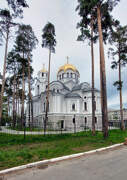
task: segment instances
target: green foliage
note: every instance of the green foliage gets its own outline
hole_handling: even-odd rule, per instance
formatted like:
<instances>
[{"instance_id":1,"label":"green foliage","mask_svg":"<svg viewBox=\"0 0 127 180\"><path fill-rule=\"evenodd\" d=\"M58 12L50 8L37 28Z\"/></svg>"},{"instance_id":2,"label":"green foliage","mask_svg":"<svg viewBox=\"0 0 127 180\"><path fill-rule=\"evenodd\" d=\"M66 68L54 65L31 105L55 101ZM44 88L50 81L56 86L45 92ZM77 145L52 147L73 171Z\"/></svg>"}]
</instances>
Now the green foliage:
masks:
<instances>
[{"instance_id":1,"label":"green foliage","mask_svg":"<svg viewBox=\"0 0 127 180\"><path fill-rule=\"evenodd\" d=\"M117 69L118 67L121 68L121 66L125 66L127 62L127 26L123 26L123 28L118 22L116 26L110 33L110 37L109 40L110 44L114 46L114 48L109 48L109 52L108 53L109 57L111 57L114 61L112 63L111 68L113 69ZM122 88L123 82L121 80L114 82L114 84L113 85L117 87L117 90L121 90Z\"/></svg>"},{"instance_id":2,"label":"green foliage","mask_svg":"<svg viewBox=\"0 0 127 180\"><path fill-rule=\"evenodd\" d=\"M118 65L116 61L114 61L110 64L112 64L111 67L113 69L117 69L117 65Z\"/></svg>"},{"instance_id":3,"label":"green foliage","mask_svg":"<svg viewBox=\"0 0 127 180\"><path fill-rule=\"evenodd\" d=\"M6 0L9 6L10 8L11 6L11 10L12 9L15 16L17 17L17 16L22 18L23 10L22 8L24 8L28 7L28 5L26 1L27 0Z\"/></svg>"},{"instance_id":4,"label":"green foliage","mask_svg":"<svg viewBox=\"0 0 127 180\"><path fill-rule=\"evenodd\" d=\"M115 62L116 60L117 66L120 62L122 66L126 66L125 65L127 62L127 26L122 26L119 24L117 24L115 28L110 32L110 36L109 40L110 44L114 46L114 48L109 48L109 53L108 51L109 56L111 56L113 60L116 59Z\"/></svg>"},{"instance_id":5,"label":"green foliage","mask_svg":"<svg viewBox=\"0 0 127 180\"><path fill-rule=\"evenodd\" d=\"M46 24L43 30L42 39L42 48L49 48L47 49L51 50L51 52L55 53L56 40L55 37L56 36L55 33L55 28L53 24L49 22L49 23Z\"/></svg>"},{"instance_id":6,"label":"green foliage","mask_svg":"<svg viewBox=\"0 0 127 180\"><path fill-rule=\"evenodd\" d=\"M7 32L9 30L10 26L10 22L12 21L12 17L9 10L5 9L0 9L0 27L1 37L2 37L6 36L4 34L4 32Z\"/></svg>"},{"instance_id":7,"label":"green foliage","mask_svg":"<svg viewBox=\"0 0 127 180\"><path fill-rule=\"evenodd\" d=\"M32 52L32 50L36 48L38 41L35 35L31 26L30 25L26 25L22 24L23 25L20 25L18 30L16 34L18 35L16 39L16 44L19 46L16 46L17 50L20 52L24 51L27 52Z\"/></svg>"},{"instance_id":8,"label":"green foliage","mask_svg":"<svg viewBox=\"0 0 127 180\"><path fill-rule=\"evenodd\" d=\"M123 82L121 81L115 81L113 85L118 88L117 89L117 90L121 90L123 85Z\"/></svg>"},{"instance_id":9,"label":"green foliage","mask_svg":"<svg viewBox=\"0 0 127 180\"><path fill-rule=\"evenodd\" d=\"M101 20L103 36L103 39L105 43L108 38L109 32L109 30L112 30L112 26L118 22L114 20L111 14L110 14L113 9L117 4L120 1L118 0L108 0L104 1L100 0L88 0L90 1L84 0L78 0L78 5L76 9L76 10L81 18L80 22L77 24L77 28L79 28L81 33L78 38L79 41L83 41L87 39L91 40L92 36L91 38L90 30L91 24L91 20L93 20L93 26L94 36L92 40L95 42L97 41L98 37L98 31L97 14L97 8L99 7L101 11Z\"/></svg>"}]
</instances>

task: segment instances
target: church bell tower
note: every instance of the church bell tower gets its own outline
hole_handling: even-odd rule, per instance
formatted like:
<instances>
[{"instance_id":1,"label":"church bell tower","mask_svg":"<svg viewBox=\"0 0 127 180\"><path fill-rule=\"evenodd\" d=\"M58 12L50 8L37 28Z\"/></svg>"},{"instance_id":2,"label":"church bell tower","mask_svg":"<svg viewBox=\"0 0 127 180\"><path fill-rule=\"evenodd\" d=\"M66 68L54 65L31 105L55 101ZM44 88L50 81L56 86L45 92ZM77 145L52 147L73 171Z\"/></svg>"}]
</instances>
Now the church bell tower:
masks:
<instances>
[{"instance_id":1,"label":"church bell tower","mask_svg":"<svg viewBox=\"0 0 127 180\"><path fill-rule=\"evenodd\" d=\"M43 69L39 71L37 75L37 79L36 86L35 95L39 95L46 90L46 87L48 83L48 72L45 68L45 66L43 63Z\"/></svg>"}]
</instances>

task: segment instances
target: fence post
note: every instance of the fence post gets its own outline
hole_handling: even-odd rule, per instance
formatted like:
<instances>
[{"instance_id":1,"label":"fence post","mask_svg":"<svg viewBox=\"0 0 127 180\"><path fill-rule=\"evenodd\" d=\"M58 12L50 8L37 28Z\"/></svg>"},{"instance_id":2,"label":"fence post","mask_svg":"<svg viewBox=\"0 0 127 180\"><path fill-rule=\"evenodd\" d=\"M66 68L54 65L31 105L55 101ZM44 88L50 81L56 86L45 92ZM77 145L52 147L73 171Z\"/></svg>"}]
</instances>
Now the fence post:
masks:
<instances>
[{"instance_id":1,"label":"fence post","mask_svg":"<svg viewBox=\"0 0 127 180\"><path fill-rule=\"evenodd\" d=\"M24 123L23 121L24 129L24 141L26 138L26 114L24 114Z\"/></svg>"}]
</instances>

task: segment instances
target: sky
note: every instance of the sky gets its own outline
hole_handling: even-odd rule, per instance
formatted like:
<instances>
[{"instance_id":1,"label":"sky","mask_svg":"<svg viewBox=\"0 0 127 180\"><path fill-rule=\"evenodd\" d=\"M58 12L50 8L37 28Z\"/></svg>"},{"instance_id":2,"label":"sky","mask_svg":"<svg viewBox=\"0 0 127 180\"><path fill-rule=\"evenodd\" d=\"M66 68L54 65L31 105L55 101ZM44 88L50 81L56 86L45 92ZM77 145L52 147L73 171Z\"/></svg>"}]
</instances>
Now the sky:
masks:
<instances>
[{"instance_id":1,"label":"sky","mask_svg":"<svg viewBox=\"0 0 127 180\"><path fill-rule=\"evenodd\" d=\"M91 62L90 47L87 41L83 43L84 42L78 42L77 38L80 33L78 29L76 29L76 25L80 20L80 18L75 10L77 5L77 0L34 0L27 0L28 4L29 4L29 8L24 9L24 18L19 22L26 24L30 24L32 27L39 41L37 48L33 52L33 63L32 63L34 70L34 76L37 76L38 71L42 69L44 63L46 68L48 68L48 50L41 47L42 36L42 30L47 22L50 22L54 24L56 32L56 41L57 39L56 53L52 54L51 65L51 81L56 79L57 72L60 66L64 65L67 61L67 55L69 58L69 63L74 65L79 70L80 74L80 82L87 82L91 84ZM108 108L114 109L119 108L119 93L113 85L114 81L118 80L118 70L111 70L111 64L112 58L109 59L107 53L109 46L110 45L106 45L105 48L106 73L107 77L107 88L108 104ZM121 22L121 25L126 25L127 9L126 11L127 4L127 0L122 0L119 4L113 11L113 16ZM97 43L94 50L95 56L95 84L96 88L100 89L99 53L99 44ZM127 107L127 67L122 68L122 80L124 81L123 94L123 98L124 108ZM3 66L4 47L0 47L0 52L1 56L0 60ZM1 7L5 7L5 0L0 0ZM11 40L9 46L9 50L11 50L13 44ZM2 71L2 66L0 66L0 71Z\"/></svg>"}]
</instances>

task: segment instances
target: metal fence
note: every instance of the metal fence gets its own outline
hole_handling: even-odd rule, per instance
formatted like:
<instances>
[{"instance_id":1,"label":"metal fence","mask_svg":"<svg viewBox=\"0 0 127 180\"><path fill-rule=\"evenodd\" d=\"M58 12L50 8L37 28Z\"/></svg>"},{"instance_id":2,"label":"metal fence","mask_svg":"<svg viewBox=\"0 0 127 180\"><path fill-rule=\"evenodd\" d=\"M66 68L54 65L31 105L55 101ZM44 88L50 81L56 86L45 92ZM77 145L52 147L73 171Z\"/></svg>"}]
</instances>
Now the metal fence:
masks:
<instances>
[{"instance_id":1,"label":"metal fence","mask_svg":"<svg viewBox=\"0 0 127 180\"><path fill-rule=\"evenodd\" d=\"M18 126L13 127L12 125L1 126L0 133L4 133L9 134L20 135L18 134L24 135L25 132L25 135L43 135L44 133L46 134L57 134L74 133L83 131L87 131L91 129L90 128L87 124L86 122L83 126L83 124L79 126L78 124L74 123L69 125L65 127L64 128L63 121L59 121L61 122L48 122L46 126L46 133L44 131L44 125L40 123L28 124L22 126L24 127Z\"/></svg>"},{"instance_id":2,"label":"metal fence","mask_svg":"<svg viewBox=\"0 0 127 180\"><path fill-rule=\"evenodd\" d=\"M44 125L40 123L28 124L24 124L23 127L19 126L16 126L14 127L11 125L2 126L0 129L0 133L10 134L15 135L25 135L23 136L30 135L36 135L53 134L59 134L74 133L91 130L91 125L86 122L79 124L75 122L70 121L70 123L68 122L66 126L63 121L58 121L60 122L48 122L46 126L46 131L44 131ZM120 129L121 127L121 122L117 120L110 120L109 123L109 130L114 129ZM102 131L102 126L100 126L97 122L95 125L96 131ZM127 121L124 121L125 125L125 128L127 128Z\"/></svg>"}]
</instances>

